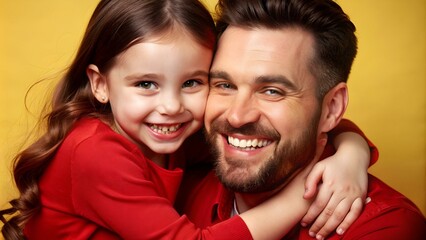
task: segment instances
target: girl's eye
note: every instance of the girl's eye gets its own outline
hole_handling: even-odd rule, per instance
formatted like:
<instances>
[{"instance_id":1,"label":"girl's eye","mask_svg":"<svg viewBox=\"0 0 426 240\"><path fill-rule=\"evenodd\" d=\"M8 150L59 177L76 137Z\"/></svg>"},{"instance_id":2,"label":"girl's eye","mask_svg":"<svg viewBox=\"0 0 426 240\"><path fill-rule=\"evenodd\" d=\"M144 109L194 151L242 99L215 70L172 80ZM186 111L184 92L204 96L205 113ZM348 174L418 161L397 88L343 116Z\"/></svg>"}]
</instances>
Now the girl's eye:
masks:
<instances>
[{"instance_id":1,"label":"girl's eye","mask_svg":"<svg viewBox=\"0 0 426 240\"><path fill-rule=\"evenodd\" d=\"M182 88L192 88L197 86L200 85L200 82L196 80L189 80L185 81L182 85Z\"/></svg>"},{"instance_id":2,"label":"girl's eye","mask_svg":"<svg viewBox=\"0 0 426 240\"><path fill-rule=\"evenodd\" d=\"M153 90L157 88L156 84L154 82L146 81L140 81L142 82L138 82L136 85L137 87L150 90Z\"/></svg>"}]
</instances>

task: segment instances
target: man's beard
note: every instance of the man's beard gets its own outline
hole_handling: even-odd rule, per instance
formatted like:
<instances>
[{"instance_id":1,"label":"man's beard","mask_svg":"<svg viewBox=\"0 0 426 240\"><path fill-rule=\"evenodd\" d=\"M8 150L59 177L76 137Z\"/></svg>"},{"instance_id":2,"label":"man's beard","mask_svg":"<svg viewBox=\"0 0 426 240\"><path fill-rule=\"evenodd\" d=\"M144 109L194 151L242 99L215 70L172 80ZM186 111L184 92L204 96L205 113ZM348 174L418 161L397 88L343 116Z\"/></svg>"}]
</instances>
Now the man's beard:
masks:
<instances>
[{"instance_id":1,"label":"man's beard","mask_svg":"<svg viewBox=\"0 0 426 240\"><path fill-rule=\"evenodd\" d=\"M305 130L303 130L299 138L295 140L288 139L286 142L279 144L280 136L276 131L266 130L262 128L259 124L253 123L247 124L240 128L233 128L227 121L221 122L216 120L212 122L210 134L206 134L209 142L212 147L212 151L216 166L216 174L225 187L235 192L246 193L258 193L271 191L280 186L287 183L293 178L295 174L308 165L312 160L315 154L317 141L317 131L320 114L316 113L310 123ZM263 162L257 173L250 176L245 175L243 179L238 173L230 174L234 169L247 167L251 164L242 159L233 159L229 158L225 159L218 146L218 138L221 133L229 134L234 133L240 133L248 135L255 135L260 131L264 134L261 136L267 136L271 139L276 140L278 144L274 152L267 160ZM224 160L229 165L229 169L222 165ZM265 135L268 131L270 134Z\"/></svg>"}]
</instances>

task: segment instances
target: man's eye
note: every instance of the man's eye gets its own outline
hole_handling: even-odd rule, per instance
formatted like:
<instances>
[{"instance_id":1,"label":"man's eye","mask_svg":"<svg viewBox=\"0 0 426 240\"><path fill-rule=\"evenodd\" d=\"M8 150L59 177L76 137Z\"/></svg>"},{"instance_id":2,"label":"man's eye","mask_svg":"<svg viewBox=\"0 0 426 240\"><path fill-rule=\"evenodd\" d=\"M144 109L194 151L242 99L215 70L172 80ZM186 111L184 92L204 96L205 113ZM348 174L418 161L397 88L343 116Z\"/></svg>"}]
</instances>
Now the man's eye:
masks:
<instances>
[{"instance_id":1,"label":"man's eye","mask_svg":"<svg viewBox=\"0 0 426 240\"><path fill-rule=\"evenodd\" d=\"M150 81L140 81L142 82L138 82L136 85L137 87L145 89L152 90L156 89L157 87L155 83Z\"/></svg>"},{"instance_id":2,"label":"man's eye","mask_svg":"<svg viewBox=\"0 0 426 240\"><path fill-rule=\"evenodd\" d=\"M232 87L232 85L228 83L217 83L219 84L215 84L216 89L217 88L224 89L231 89Z\"/></svg>"},{"instance_id":3,"label":"man's eye","mask_svg":"<svg viewBox=\"0 0 426 240\"><path fill-rule=\"evenodd\" d=\"M210 90L213 92L220 94L230 94L237 90L237 86L232 83L228 81L224 80L218 80L214 79L210 81Z\"/></svg>"},{"instance_id":4,"label":"man's eye","mask_svg":"<svg viewBox=\"0 0 426 240\"><path fill-rule=\"evenodd\" d=\"M199 81L195 80L188 80L184 82L182 86L182 88L190 88L198 86L200 83Z\"/></svg>"},{"instance_id":5,"label":"man's eye","mask_svg":"<svg viewBox=\"0 0 426 240\"><path fill-rule=\"evenodd\" d=\"M265 88L258 92L261 94L262 98L267 99L273 101L284 99L286 96L287 98L287 92L282 89L273 87L267 87L269 88Z\"/></svg>"},{"instance_id":6,"label":"man's eye","mask_svg":"<svg viewBox=\"0 0 426 240\"><path fill-rule=\"evenodd\" d=\"M265 94L273 96L273 95L277 96L281 96L284 95L282 92L275 89L266 89L264 92Z\"/></svg>"}]
</instances>

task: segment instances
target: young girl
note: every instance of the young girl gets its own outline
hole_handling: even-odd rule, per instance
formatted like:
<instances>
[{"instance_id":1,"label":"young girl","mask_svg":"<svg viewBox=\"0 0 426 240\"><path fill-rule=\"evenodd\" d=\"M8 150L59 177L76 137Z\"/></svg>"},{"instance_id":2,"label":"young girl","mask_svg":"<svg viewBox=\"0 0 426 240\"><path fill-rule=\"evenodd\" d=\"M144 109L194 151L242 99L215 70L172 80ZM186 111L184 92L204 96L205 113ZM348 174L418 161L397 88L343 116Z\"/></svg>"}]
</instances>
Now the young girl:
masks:
<instances>
[{"instance_id":1,"label":"young girl","mask_svg":"<svg viewBox=\"0 0 426 240\"><path fill-rule=\"evenodd\" d=\"M278 238L286 232L257 227L263 219L283 223L283 229L288 228L287 220L293 216L280 214L271 214L277 207L284 208L300 198L299 193L307 172L303 172L293 181L297 187L287 189L272 200L229 220L206 229L199 229L184 216L180 216L172 207L182 176L183 161L188 153L177 151L186 139L201 128L208 91L208 73L216 41L214 23L208 11L196 0L101 0L90 21L77 55L66 74L58 85L52 101L51 111L46 117L48 130L38 140L18 155L15 160L14 176L20 194L19 198L11 201L12 208L1 213L19 212L5 224L2 231L6 239L19 239L25 237L32 239L132 239L136 238L151 239L227 238L245 239L249 236L259 236L267 239ZM234 230L242 228L247 230L241 233Z\"/></svg>"}]
</instances>

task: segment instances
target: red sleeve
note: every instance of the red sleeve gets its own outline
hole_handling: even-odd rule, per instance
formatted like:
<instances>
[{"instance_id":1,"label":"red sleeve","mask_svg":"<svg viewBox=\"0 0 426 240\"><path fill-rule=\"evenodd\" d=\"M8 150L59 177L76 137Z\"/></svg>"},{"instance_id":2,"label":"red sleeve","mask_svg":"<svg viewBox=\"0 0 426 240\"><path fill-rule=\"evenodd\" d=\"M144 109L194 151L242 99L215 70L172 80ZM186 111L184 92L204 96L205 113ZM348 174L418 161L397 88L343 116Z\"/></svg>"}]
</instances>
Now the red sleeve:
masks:
<instances>
[{"instance_id":1,"label":"red sleeve","mask_svg":"<svg viewBox=\"0 0 426 240\"><path fill-rule=\"evenodd\" d=\"M180 216L175 210L169 197L162 193L160 186L167 187L174 184L179 186L180 180L176 183L160 182L159 177L162 173L159 169L157 173L152 171L155 166L148 164L135 146L131 150L129 145L112 136L98 134L79 144L74 151L72 167L72 199L75 210L80 215L101 226L112 231L124 239L133 239L137 238L150 239L221 239L225 237L233 239L251 239L251 235L244 221L239 217L235 217L225 222L203 229L198 228L185 216ZM173 171L164 170L163 176L174 175Z\"/></svg>"},{"instance_id":2,"label":"red sleeve","mask_svg":"<svg viewBox=\"0 0 426 240\"><path fill-rule=\"evenodd\" d=\"M379 152L377 148L367 137L357 125L356 125L351 121L347 119L342 119L340 123L331 131L329 133L329 142L332 142L334 138L335 137L341 133L346 132L353 132L358 134L364 138L367 142L370 148L370 154L371 152L370 159L370 166L371 166L376 162L377 162L379 156Z\"/></svg>"}]
</instances>

